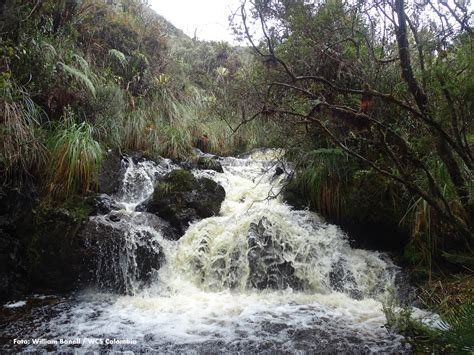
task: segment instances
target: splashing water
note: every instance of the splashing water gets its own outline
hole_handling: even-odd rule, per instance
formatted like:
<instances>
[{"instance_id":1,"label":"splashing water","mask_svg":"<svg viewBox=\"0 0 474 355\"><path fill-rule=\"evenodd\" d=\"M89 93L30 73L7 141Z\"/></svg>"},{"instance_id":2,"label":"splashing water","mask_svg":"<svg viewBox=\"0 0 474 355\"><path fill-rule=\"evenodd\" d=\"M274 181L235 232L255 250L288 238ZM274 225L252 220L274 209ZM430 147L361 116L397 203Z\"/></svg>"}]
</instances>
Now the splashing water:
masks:
<instances>
[{"instance_id":1,"label":"splashing water","mask_svg":"<svg viewBox=\"0 0 474 355\"><path fill-rule=\"evenodd\" d=\"M225 188L226 198L222 205L220 215L205 219L191 225L184 236L178 242L166 240L153 223L148 223L150 214L135 212L135 208L152 194L155 177L174 168L170 163L166 167L149 162L134 164L130 160L121 192L114 199L124 205L122 224L130 230L125 244L128 249L123 255L133 255L141 232L146 230L159 245L155 254L164 254L166 261L149 286L139 288L131 282L129 295L121 296L91 290L70 298L50 309L47 317L39 311L34 315L40 319L38 327L28 330L31 337L52 338L81 338L80 350L132 350L141 352L156 351L161 353L188 352L256 352L263 353L284 352L346 351L367 353L408 351L401 337L390 333L383 327L386 321L382 308L382 300L393 291L397 269L387 257L379 253L351 248L344 233L336 226L326 223L313 212L293 210L281 200L279 193L287 174L275 175L276 164L288 171L290 167L276 160L283 152L266 150L243 158L221 158L224 174L208 170L192 171L195 176L213 179ZM97 273L115 273L128 276L134 272L132 258L122 262L120 269L97 269ZM133 340L135 343L93 344L83 339ZM106 216L99 216L96 223L111 223ZM71 350L67 345L55 344L55 350ZM29 345L28 350L38 349L37 345ZM26 327L17 327L24 332Z\"/></svg>"}]
</instances>

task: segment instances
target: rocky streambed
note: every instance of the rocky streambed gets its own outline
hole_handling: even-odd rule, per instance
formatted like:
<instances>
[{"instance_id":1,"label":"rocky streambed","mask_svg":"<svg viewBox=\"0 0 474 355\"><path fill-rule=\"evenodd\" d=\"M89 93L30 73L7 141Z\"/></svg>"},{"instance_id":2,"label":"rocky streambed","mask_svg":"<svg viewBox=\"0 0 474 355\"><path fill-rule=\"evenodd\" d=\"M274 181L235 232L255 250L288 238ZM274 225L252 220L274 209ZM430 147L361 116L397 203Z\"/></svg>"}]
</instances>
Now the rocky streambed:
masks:
<instances>
[{"instance_id":1,"label":"rocky streambed","mask_svg":"<svg viewBox=\"0 0 474 355\"><path fill-rule=\"evenodd\" d=\"M196 164L179 163L164 159L155 161L134 157L121 157L111 152L100 178L101 193L90 202L90 216L78 223L73 216L65 212L45 223L38 237L38 270L29 273L35 284L62 296L38 294L3 306L2 340L4 351L33 350L58 351L94 351L224 352L293 352L298 351L409 352L401 336L389 332L384 326L386 322L382 302L388 297L396 295L401 273L386 254L351 248L347 235L336 226L327 223L311 211L294 209L284 201L281 192L291 168L281 160L281 152L277 150L261 150L240 158L221 158L202 154ZM13 339L44 339L43 343L13 343Z\"/></svg>"}]
</instances>

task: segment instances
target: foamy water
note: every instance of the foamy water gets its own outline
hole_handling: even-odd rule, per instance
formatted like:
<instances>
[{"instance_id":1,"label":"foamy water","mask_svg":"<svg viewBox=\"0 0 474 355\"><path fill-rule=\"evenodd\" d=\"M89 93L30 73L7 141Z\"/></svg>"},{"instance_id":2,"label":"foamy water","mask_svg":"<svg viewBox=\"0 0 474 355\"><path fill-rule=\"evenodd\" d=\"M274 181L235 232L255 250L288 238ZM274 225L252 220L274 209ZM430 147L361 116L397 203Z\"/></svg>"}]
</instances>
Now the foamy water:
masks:
<instances>
[{"instance_id":1,"label":"foamy water","mask_svg":"<svg viewBox=\"0 0 474 355\"><path fill-rule=\"evenodd\" d=\"M156 176L174 168L171 164L164 168L150 162L135 164L130 161L121 193L115 199L124 205L129 218L120 221L134 233L128 234L129 244L134 244L135 231L146 228L161 247L156 253L164 253L166 261L151 284L144 288L129 279L131 295L120 296L93 290L87 290L52 307L46 313L37 311L38 324L32 329L24 325L9 328L10 334L27 331L29 337L56 338L70 338L133 339L135 344L88 344L84 342L73 348L69 345L54 345L54 350L116 350L153 351L166 353L187 352L286 352L345 351L371 353L407 351L402 337L388 332L384 326L386 322L382 307L384 299L394 294L397 268L387 257L379 253L351 248L345 234L336 226L326 223L314 213L307 211L295 211L282 202L279 192L287 175L274 176L276 162L282 151L262 151L243 159L231 158L220 159L225 173L193 170L194 176L211 178L225 188L226 196L219 215L192 224L179 242L166 240L159 230L153 230L146 214L134 211L135 207L153 193L153 183ZM124 250L125 270L130 270L132 248ZM104 217L95 217L98 223L112 223ZM36 350L38 345L29 345L27 350Z\"/></svg>"}]
</instances>

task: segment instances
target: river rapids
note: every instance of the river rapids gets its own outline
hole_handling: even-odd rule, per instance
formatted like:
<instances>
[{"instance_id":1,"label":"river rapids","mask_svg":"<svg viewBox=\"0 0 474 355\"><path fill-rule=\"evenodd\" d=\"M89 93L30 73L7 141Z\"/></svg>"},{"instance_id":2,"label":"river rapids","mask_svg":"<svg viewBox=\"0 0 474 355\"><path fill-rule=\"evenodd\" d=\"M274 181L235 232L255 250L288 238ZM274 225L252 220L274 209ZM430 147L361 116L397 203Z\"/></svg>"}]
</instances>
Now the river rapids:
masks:
<instances>
[{"instance_id":1,"label":"river rapids","mask_svg":"<svg viewBox=\"0 0 474 355\"><path fill-rule=\"evenodd\" d=\"M38 307L27 321L17 321L5 329L8 337L40 341L9 348L25 351L75 352L182 353L312 353L316 352L389 353L410 352L400 336L386 330L383 302L397 294L397 275L400 271L384 253L351 248L347 236L337 226L327 223L313 212L293 209L282 201L280 191L291 169L280 160L282 152L277 150L262 150L241 158L219 158L224 173L207 170L192 170L194 176L210 178L224 187L226 195L219 214L191 224L184 236L177 241L165 239L161 231L151 223L149 214L136 211L137 206L152 195L155 178L178 167L169 162L159 165L149 161L134 163L130 158L120 193L112 197L124 207L115 213L120 215L120 228L127 228L126 241L120 260L113 265L106 260L101 260L94 266L99 286L108 283L103 275L112 273L125 280L126 295L118 295L100 288L84 290L46 306ZM156 256L166 260L146 286L136 281L135 253L145 233L153 239ZM112 223L108 215L89 217L98 224ZM276 165L285 172L280 175L275 174Z\"/></svg>"}]
</instances>

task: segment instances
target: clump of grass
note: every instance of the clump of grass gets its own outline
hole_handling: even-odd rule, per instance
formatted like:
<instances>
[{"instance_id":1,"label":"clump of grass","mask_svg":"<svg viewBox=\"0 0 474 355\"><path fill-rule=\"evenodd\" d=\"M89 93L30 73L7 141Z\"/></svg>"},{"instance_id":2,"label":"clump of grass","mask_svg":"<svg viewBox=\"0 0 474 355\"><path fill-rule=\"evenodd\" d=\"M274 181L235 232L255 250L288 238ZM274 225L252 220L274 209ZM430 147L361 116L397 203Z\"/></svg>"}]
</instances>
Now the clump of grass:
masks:
<instances>
[{"instance_id":1,"label":"clump of grass","mask_svg":"<svg viewBox=\"0 0 474 355\"><path fill-rule=\"evenodd\" d=\"M42 111L35 104L24 90L7 79L3 77L0 105L0 168L5 177L11 181L21 182L38 172L41 168L45 161L46 155L46 151L43 141L40 125L43 115Z\"/></svg>"},{"instance_id":2,"label":"clump of grass","mask_svg":"<svg viewBox=\"0 0 474 355\"><path fill-rule=\"evenodd\" d=\"M91 190L95 189L97 185L97 176L101 161L103 152L101 146L93 137L93 127L86 122L78 123L74 122L72 114L69 112L65 122L57 127L49 143L51 154L51 181L49 189L51 192L60 196L68 196L78 192L85 194Z\"/></svg>"},{"instance_id":3,"label":"clump of grass","mask_svg":"<svg viewBox=\"0 0 474 355\"><path fill-rule=\"evenodd\" d=\"M73 79L92 95L92 97L96 98L96 88L95 84L98 80L97 76L92 72L87 61L83 58L76 54L72 54L71 59L74 64L67 64L63 62L58 62L59 67L69 76Z\"/></svg>"},{"instance_id":4,"label":"clump of grass","mask_svg":"<svg viewBox=\"0 0 474 355\"><path fill-rule=\"evenodd\" d=\"M124 94L118 85L112 82L109 82L105 84L97 87L97 93L96 98L89 101L87 113L88 121L94 122L95 134L96 139L107 146L115 148L120 148L122 143L125 104Z\"/></svg>"},{"instance_id":5,"label":"clump of grass","mask_svg":"<svg viewBox=\"0 0 474 355\"><path fill-rule=\"evenodd\" d=\"M163 121L159 121L156 125L160 144L160 148L159 150L161 155L172 158L183 158L187 157L191 154L192 144L192 139L191 134L187 125L183 120L179 120L170 123Z\"/></svg>"},{"instance_id":6,"label":"clump of grass","mask_svg":"<svg viewBox=\"0 0 474 355\"><path fill-rule=\"evenodd\" d=\"M159 181L155 183L154 188L154 198L157 199L163 198L169 196L172 190L172 186L170 182Z\"/></svg>"},{"instance_id":7,"label":"clump of grass","mask_svg":"<svg viewBox=\"0 0 474 355\"><path fill-rule=\"evenodd\" d=\"M331 149L322 148L312 151L304 157L304 162L310 162L305 164L293 183L299 191L309 198L311 205L319 212L325 216L336 220L340 219L345 202L343 189L349 178L349 173L347 170L347 158L341 150L337 149Z\"/></svg>"},{"instance_id":8,"label":"clump of grass","mask_svg":"<svg viewBox=\"0 0 474 355\"><path fill-rule=\"evenodd\" d=\"M409 261L417 266L419 271L427 273L430 282L433 268L438 262L443 262L447 261L453 264L467 265L472 263L474 259L469 255L462 255L457 252L449 253L450 245L449 240L446 240L445 235L453 232L449 230L449 226L441 223L436 212L426 201L421 198L413 198L400 222L411 225L411 238L405 250L405 255ZM427 163L431 173L440 188L441 193L443 198L447 203L452 213L460 219L466 219L466 217L445 166L440 160L430 157ZM417 183L428 188L429 184L420 177Z\"/></svg>"},{"instance_id":9,"label":"clump of grass","mask_svg":"<svg viewBox=\"0 0 474 355\"><path fill-rule=\"evenodd\" d=\"M142 110L136 110L124 118L123 125L122 146L128 150L137 151L143 151L147 150L149 144L146 133L147 127L151 123L147 122L146 116Z\"/></svg>"}]
</instances>

